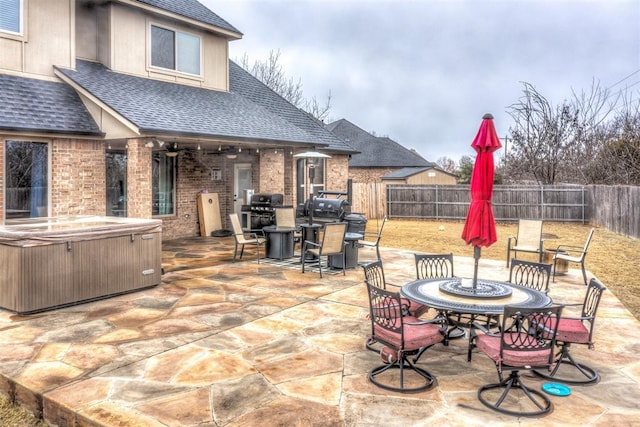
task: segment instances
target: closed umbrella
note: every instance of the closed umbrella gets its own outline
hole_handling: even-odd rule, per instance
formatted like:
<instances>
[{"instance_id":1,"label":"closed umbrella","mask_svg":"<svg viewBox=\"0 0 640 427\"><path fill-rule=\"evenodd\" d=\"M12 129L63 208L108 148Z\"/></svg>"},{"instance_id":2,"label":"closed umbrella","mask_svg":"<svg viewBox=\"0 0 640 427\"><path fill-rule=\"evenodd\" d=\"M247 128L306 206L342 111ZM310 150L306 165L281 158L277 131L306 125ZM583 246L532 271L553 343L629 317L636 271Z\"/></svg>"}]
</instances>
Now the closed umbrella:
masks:
<instances>
[{"instance_id":1,"label":"closed umbrella","mask_svg":"<svg viewBox=\"0 0 640 427\"><path fill-rule=\"evenodd\" d=\"M493 115L485 114L479 130L471 145L477 153L471 178L470 189L471 200L462 235L466 243L474 246L474 266L473 289L476 290L477 280L478 264L481 253L481 247L488 247L497 241L495 222L491 201L493 191L494 169L494 160L493 153L502 146L497 136L493 122Z\"/></svg>"}]
</instances>

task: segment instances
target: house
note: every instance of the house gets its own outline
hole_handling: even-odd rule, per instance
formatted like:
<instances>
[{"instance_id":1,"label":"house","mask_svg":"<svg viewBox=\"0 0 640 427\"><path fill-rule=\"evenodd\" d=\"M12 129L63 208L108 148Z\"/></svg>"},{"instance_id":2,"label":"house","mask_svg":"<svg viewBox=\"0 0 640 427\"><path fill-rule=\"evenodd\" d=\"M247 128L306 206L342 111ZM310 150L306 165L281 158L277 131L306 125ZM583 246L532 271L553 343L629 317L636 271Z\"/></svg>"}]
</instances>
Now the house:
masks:
<instances>
[{"instance_id":1,"label":"house","mask_svg":"<svg viewBox=\"0 0 640 427\"><path fill-rule=\"evenodd\" d=\"M398 143L387 137L378 137L367 132L345 119L343 119L330 123L325 127L342 139L358 153L352 155L349 161L349 177L356 183L384 182L390 184L456 185L456 176L441 169L437 164L427 161L415 151L407 149Z\"/></svg>"},{"instance_id":2,"label":"house","mask_svg":"<svg viewBox=\"0 0 640 427\"><path fill-rule=\"evenodd\" d=\"M19 218L73 215L109 215L163 219L163 239L199 235L197 197L200 192L218 193L222 224L228 227L227 214L242 209L244 190L283 194L287 205L299 205L308 197L307 162L294 154L318 149L332 157L318 160L313 188L346 189L349 156L356 152L305 112L288 103L229 59L229 43L244 36L238 29L195 0L168 1L164 0L0 0L0 184L0 217L6 225Z\"/></svg>"}]
</instances>

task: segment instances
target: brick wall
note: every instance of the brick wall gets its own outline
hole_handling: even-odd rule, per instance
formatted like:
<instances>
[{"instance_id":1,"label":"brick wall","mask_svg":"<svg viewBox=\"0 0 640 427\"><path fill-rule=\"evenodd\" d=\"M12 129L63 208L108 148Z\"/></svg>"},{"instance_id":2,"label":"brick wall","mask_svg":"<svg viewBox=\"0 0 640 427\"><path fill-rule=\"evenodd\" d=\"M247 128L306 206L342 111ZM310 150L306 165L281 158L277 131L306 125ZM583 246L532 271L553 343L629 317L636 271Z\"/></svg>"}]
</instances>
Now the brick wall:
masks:
<instances>
[{"instance_id":1,"label":"brick wall","mask_svg":"<svg viewBox=\"0 0 640 427\"><path fill-rule=\"evenodd\" d=\"M326 190L335 191L347 191L347 181L349 177L348 170L348 155L333 155L330 159L326 159L325 166L326 170L325 171L326 176L325 187Z\"/></svg>"},{"instance_id":2,"label":"brick wall","mask_svg":"<svg viewBox=\"0 0 640 427\"><path fill-rule=\"evenodd\" d=\"M105 160L104 143L100 141L95 141L68 139L53 139L51 146L52 165L51 176L51 216L77 215L106 215L106 198L105 177L106 171Z\"/></svg>"},{"instance_id":3,"label":"brick wall","mask_svg":"<svg viewBox=\"0 0 640 427\"><path fill-rule=\"evenodd\" d=\"M260 153L259 185L259 193L270 193L285 194L285 156L286 150L277 150L277 154L275 150L262 150Z\"/></svg>"}]
</instances>

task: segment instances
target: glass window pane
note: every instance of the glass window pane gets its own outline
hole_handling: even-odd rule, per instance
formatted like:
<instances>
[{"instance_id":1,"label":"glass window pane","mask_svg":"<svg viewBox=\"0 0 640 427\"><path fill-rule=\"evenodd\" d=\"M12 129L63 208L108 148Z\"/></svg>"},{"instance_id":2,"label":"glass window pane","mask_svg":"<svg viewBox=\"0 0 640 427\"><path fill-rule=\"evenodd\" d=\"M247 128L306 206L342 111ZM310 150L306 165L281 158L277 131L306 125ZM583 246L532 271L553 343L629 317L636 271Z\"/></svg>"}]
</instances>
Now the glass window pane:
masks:
<instances>
[{"instance_id":1,"label":"glass window pane","mask_svg":"<svg viewBox=\"0 0 640 427\"><path fill-rule=\"evenodd\" d=\"M177 33L177 42L178 46L177 55L178 69L179 71L198 75L200 74L200 38L196 36L184 33Z\"/></svg>"},{"instance_id":2,"label":"glass window pane","mask_svg":"<svg viewBox=\"0 0 640 427\"><path fill-rule=\"evenodd\" d=\"M37 143L22 141L6 141L6 207L5 214L7 219L21 218L48 216L48 145L44 143Z\"/></svg>"},{"instance_id":3,"label":"glass window pane","mask_svg":"<svg viewBox=\"0 0 640 427\"><path fill-rule=\"evenodd\" d=\"M152 215L172 215L175 213L174 209L175 187L175 157L167 157L164 153L158 152L153 152L152 177Z\"/></svg>"},{"instance_id":4,"label":"glass window pane","mask_svg":"<svg viewBox=\"0 0 640 427\"><path fill-rule=\"evenodd\" d=\"M151 26L151 65L174 70L175 68L175 47L174 32L170 30L154 26Z\"/></svg>"},{"instance_id":5,"label":"glass window pane","mask_svg":"<svg viewBox=\"0 0 640 427\"><path fill-rule=\"evenodd\" d=\"M106 153L106 196L107 200L106 213L107 216L116 216L127 217L127 209L127 157L125 151L111 151Z\"/></svg>"},{"instance_id":6,"label":"glass window pane","mask_svg":"<svg viewBox=\"0 0 640 427\"><path fill-rule=\"evenodd\" d=\"M17 33L21 33L21 0L0 0L0 30L2 30Z\"/></svg>"}]
</instances>

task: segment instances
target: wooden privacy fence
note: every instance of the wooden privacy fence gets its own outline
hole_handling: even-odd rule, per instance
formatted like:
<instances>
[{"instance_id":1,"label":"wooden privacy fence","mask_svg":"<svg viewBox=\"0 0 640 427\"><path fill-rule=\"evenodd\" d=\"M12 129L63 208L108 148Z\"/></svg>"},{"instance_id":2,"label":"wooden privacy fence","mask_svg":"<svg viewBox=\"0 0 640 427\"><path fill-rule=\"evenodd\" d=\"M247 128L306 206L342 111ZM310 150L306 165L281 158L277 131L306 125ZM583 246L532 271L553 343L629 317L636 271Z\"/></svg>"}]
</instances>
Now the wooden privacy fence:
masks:
<instances>
[{"instance_id":1,"label":"wooden privacy fence","mask_svg":"<svg viewBox=\"0 0 640 427\"><path fill-rule=\"evenodd\" d=\"M588 187L589 193L589 204L590 208L589 217L594 224L604 227L611 231L631 237L640 238L640 187L634 186L615 186L593 185Z\"/></svg>"},{"instance_id":2,"label":"wooden privacy fence","mask_svg":"<svg viewBox=\"0 0 640 427\"><path fill-rule=\"evenodd\" d=\"M496 221L515 221L519 219L541 219L549 221L586 222L586 187L568 185L556 186L522 186L500 185L494 187L492 202ZM465 219L469 207L470 195L468 185L441 186L423 186L389 185L387 189L387 201L388 217L394 218L449 219Z\"/></svg>"},{"instance_id":3,"label":"wooden privacy fence","mask_svg":"<svg viewBox=\"0 0 640 427\"><path fill-rule=\"evenodd\" d=\"M495 185L492 202L496 221L516 221L520 219L541 219L549 221L590 223L627 236L640 238L640 187L595 185L587 186L569 185L535 186ZM361 213L368 218L382 218L385 214L392 218L439 219L465 220L470 200L469 185L435 186L407 185L376 183L352 183L352 211Z\"/></svg>"}]
</instances>

